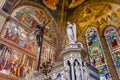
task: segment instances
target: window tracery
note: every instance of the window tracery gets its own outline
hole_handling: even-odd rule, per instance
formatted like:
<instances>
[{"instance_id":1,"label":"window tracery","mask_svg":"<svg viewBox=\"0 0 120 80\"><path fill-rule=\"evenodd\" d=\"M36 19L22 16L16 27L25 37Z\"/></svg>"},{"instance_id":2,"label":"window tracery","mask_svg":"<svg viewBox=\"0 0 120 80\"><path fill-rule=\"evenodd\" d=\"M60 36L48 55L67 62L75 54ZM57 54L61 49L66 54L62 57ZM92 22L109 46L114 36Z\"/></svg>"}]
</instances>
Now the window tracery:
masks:
<instances>
[{"instance_id":1,"label":"window tracery","mask_svg":"<svg viewBox=\"0 0 120 80\"><path fill-rule=\"evenodd\" d=\"M97 29L93 27L89 27L91 28L88 28L85 35L88 48L88 51L90 55L90 61L92 66L96 68L100 71L100 78L101 80L106 79L104 80L108 79L107 80L111 78L110 72L108 67L107 64L105 56L103 50L100 40L99 35L98 37Z\"/></svg>"},{"instance_id":2,"label":"window tracery","mask_svg":"<svg viewBox=\"0 0 120 80\"><path fill-rule=\"evenodd\" d=\"M120 46L119 48L120 44L120 39L118 34L115 28L113 27L115 26L111 26L107 28L104 33L105 38L107 42L107 44L109 48L113 61L117 71L119 77L120 79Z\"/></svg>"}]
</instances>

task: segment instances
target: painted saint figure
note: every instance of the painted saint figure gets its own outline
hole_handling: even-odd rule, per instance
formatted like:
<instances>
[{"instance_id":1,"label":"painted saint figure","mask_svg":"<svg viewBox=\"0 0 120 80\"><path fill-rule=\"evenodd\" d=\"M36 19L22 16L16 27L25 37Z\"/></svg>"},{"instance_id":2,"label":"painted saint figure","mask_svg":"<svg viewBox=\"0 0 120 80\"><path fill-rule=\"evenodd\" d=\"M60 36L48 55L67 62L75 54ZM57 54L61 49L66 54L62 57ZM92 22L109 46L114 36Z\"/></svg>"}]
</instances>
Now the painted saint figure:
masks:
<instances>
[{"instance_id":1,"label":"painted saint figure","mask_svg":"<svg viewBox=\"0 0 120 80\"><path fill-rule=\"evenodd\" d=\"M75 44L76 40L76 24L75 23L71 24L70 22L67 22L67 34L69 42L69 44Z\"/></svg>"}]
</instances>

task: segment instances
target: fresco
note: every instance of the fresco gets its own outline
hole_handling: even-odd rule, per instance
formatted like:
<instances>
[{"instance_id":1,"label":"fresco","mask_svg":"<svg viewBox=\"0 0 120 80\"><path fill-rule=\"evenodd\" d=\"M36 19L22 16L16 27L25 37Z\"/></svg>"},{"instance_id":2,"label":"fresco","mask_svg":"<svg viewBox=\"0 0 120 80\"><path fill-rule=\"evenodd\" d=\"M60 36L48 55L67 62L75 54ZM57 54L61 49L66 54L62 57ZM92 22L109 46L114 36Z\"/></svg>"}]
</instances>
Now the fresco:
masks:
<instances>
[{"instance_id":1,"label":"fresco","mask_svg":"<svg viewBox=\"0 0 120 80\"><path fill-rule=\"evenodd\" d=\"M33 59L30 57L25 55L24 54L23 59L21 63L19 67L18 65L17 71L17 75L15 76L23 78L28 74L31 73L29 72L33 70Z\"/></svg>"},{"instance_id":2,"label":"fresco","mask_svg":"<svg viewBox=\"0 0 120 80\"><path fill-rule=\"evenodd\" d=\"M44 36L43 37L47 40L51 42L55 42L53 43L57 44L57 35L55 29L56 25L55 27L55 24L51 23L47 26L46 27L44 30Z\"/></svg>"},{"instance_id":3,"label":"fresco","mask_svg":"<svg viewBox=\"0 0 120 80\"><path fill-rule=\"evenodd\" d=\"M50 60L52 65L57 59L57 53L55 48L49 44L45 42L43 42L42 50L41 54L42 52L41 57L41 63L43 63Z\"/></svg>"},{"instance_id":4,"label":"fresco","mask_svg":"<svg viewBox=\"0 0 120 80\"><path fill-rule=\"evenodd\" d=\"M19 77L25 77L27 73L28 74L33 68L33 59L29 57L28 56L21 53L5 45L0 43L0 73L7 74L8 75L12 74L11 75Z\"/></svg>"},{"instance_id":5,"label":"fresco","mask_svg":"<svg viewBox=\"0 0 120 80\"><path fill-rule=\"evenodd\" d=\"M35 40L35 36L29 32L27 31L23 28L15 23L11 21L11 22L8 23L6 31L3 33L5 33L4 38L11 41L21 47L26 49L27 50L32 51L30 52L36 53L36 50L37 46Z\"/></svg>"},{"instance_id":6,"label":"fresco","mask_svg":"<svg viewBox=\"0 0 120 80\"><path fill-rule=\"evenodd\" d=\"M69 8L73 8L83 3L85 0L72 0L70 4L69 3Z\"/></svg>"},{"instance_id":7,"label":"fresco","mask_svg":"<svg viewBox=\"0 0 120 80\"><path fill-rule=\"evenodd\" d=\"M53 10L56 10L57 8L56 4L57 5L59 1L60 0L42 0L45 5L49 8Z\"/></svg>"},{"instance_id":8,"label":"fresco","mask_svg":"<svg viewBox=\"0 0 120 80\"><path fill-rule=\"evenodd\" d=\"M106 1L106 3L100 2L96 3L92 2L91 4L86 4L86 6L80 7L79 7L75 10L73 14L75 16L70 17L69 21L70 20L75 21L80 20L78 22L82 29L83 28L86 26L91 25L91 24L93 21L94 20L96 25L98 25L98 26L107 23L105 22L113 21L117 20L120 16L120 9L119 5L114 5L110 3L109 5Z\"/></svg>"},{"instance_id":9,"label":"fresco","mask_svg":"<svg viewBox=\"0 0 120 80\"><path fill-rule=\"evenodd\" d=\"M17 11L12 15L13 17L14 18L26 27L32 30L33 30L37 27L36 26L40 25L44 25L44 21L45 23L48 19L49 20L51 19L47 17L49 16L42 10L32 7L27 7L23 8ZM45 33L44 38L50 42L56 43L57 36L56 35L55 28L56 26L54 22L52 21L54 23L52 23L45 27Z\"/></svg>"}]
</instances>

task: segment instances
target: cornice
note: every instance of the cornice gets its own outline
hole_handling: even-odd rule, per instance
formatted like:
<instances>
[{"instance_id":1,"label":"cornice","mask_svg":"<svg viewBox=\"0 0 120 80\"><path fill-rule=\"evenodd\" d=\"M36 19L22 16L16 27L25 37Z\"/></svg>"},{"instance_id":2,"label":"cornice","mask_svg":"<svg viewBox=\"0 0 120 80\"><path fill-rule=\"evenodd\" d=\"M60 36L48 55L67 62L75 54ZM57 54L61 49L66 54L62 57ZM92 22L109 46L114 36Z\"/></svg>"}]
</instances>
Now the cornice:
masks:
<instances>
[{"instance_id":1,"label":"cornice","mask_svg":"<svg viewBox=\"0 0 120 80\"><path fill-rule=\"evenodd\" d=\"M2 43L16 50L21 52L22 53L27 55L31 57L35 60L36 59L36 55L29 51L30 50L25 50L25 49L12 42L1 37L0 38L0 43Z\"/></svg>"}]
</instances>

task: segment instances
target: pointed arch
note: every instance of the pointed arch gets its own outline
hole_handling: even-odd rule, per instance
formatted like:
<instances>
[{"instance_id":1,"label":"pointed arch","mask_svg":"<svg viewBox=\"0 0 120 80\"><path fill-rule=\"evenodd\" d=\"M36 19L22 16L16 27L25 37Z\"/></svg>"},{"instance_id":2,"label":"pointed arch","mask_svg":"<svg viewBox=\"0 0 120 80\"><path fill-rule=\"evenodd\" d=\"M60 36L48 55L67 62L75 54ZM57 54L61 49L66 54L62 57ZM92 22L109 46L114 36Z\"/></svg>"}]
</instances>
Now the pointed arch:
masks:
<instances>
[{"instance_id":1,"label":"pointed arch","mask_svg":"<svg viewBox=\"0 0 120 80\"><path fill-rule=\"evenodd\" d=\"M37 46L36 44L35 35L32 34L32 30L34 30L35 29L37 25L43 24L44 20L48 20L50 19L54 22L49 25L45 27L44 35L44 39L51 43L56 44L57 44L57 34L55 28L56 27L57 27L56 23L55 22L52 18L49 13L44 10L44 9L31 6L29 6L25 5L27 6L22 6L15 9L10 16L10 21L6 22L5 28L4 28L3 32L4 34L2 35L4 38L13 42L19 46L24 48L32 52L32 53L36 53Z\"/></svg>"},{"instance_id":2,"label":"pointed arch","mask_svg":"<svg viewBox=\"0 0 120 80\"><path fill-rule=\"evenodd\" d=\"M116 70L118 74L120 80L120 38L116 29L115 26L111 26L113 25L109 26L105 29L104 34L106 41L110 51L110 53L112 57Z\"/></svg>"},{"instance_id":3,"label":"pointed arch","mask_svg":"<svg viewBox=\"0 0 120 80\"><path fill-rule=\"evenodd\" d=\"M27 27L27 29L32 30L34 30L35 29L37 25L43 25L45 21L49 20L52 22L46 26L44 32L44 38L48 41L52 43L58 44L57 43L57 33L58 35L56 28L57 30L57 25L55 20L54 19L47 10L42 7L42 6L38 8L38 7L24 5L24 6L19 7L14 10L11 15L11 17L21 24Z\"/></svg>"},{"instance_id":4,"label":"pointed arch","mask_svg":"<svg viewBox=\"0 0 120 80\"><path fill-rule=\"evenodd\" d=\"M108 67L107 64L106 60L102 46L102 44L101 44L99 36L96 28L94 27L89 27L86 32L85 35L86 40L89 54L90 56L90 62L93 67L97 68L100 72L100 77L102 80L105 79L105 80L111 78L110 72Z\"/></svg>"},{"instance_id":5,"label":"pointed arch","mask_svg":"<svg viewBox=\"0 0 120 80\"><path fill-rule=\"evenodd\" d=\"M108 47L109 45L109 50L114 52L114 51L118 46L119 48L120 43L119 42L119 38L120 40L117 30L116 32L116 28L114 26L110 26L106 28L104 34L105 38L107 41Z\"/></svg>"}]
</instances>

